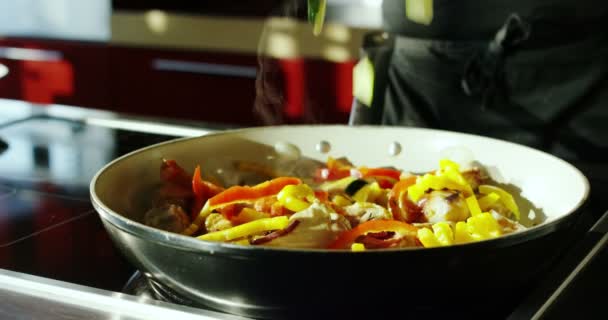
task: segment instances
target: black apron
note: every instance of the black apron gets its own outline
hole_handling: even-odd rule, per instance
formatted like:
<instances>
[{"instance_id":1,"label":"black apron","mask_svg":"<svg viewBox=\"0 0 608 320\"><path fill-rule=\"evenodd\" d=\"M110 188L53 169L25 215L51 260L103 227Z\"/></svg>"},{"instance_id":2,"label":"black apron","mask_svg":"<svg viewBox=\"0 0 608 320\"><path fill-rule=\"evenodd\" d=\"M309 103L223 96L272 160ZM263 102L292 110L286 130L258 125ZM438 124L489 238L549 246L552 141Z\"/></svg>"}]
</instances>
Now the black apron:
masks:
<instances>
[{"instance_id":1,"label":"black apron","mask_svg":"<svg viewBox=\"0 0 608 320\"><path fill-rule=\"evenodd\" d=\"M608 35L607 18L591 19L577 25L554 23L512 14L495 30L494 35L484 40L443 40L432 37L423 38L396 34L383 35L371 34L365 39L364 52L372 61L375 70L374 97L370 107L354 101L350 124L376 124L435 128L483 135L519 143L557 155L579 167L592 182L593 197L590 205L598 215L608 208L604 193L608 192Z\"/></svg>"}]
</instances>

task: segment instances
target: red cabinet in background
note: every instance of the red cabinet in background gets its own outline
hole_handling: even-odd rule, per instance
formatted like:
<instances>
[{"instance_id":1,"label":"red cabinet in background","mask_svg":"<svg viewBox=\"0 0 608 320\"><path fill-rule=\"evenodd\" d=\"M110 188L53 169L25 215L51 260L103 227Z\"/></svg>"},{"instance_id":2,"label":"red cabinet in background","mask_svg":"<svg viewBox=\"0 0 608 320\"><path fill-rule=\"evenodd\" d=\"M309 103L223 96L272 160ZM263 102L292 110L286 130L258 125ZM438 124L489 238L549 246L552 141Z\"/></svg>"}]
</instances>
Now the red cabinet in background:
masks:
<instances>
[{"instance_id":1,"label":"red cabinet in background","mask_svg":"<svg viewBox=\"0 0 608 320\"><path fill-rule=\"evenodd\" d=\"M0 63L6 66L8 70L5 77L0 78L0 97L18 99L41 104L54 103L84 106L94 108L102 108L108 105L110 101L108 70L109 64L107 46L103 44L80 42L69 42L48 40L12 39L10 40L0 40Z\"/></svg>"},{"instance_id":2,"label":"red cabinet in background","mask_svg":"<svg viewBox=\"0 0 608 320\"><path fill-rule=\"evenodd\" d=\"M2 39L0 46L0 98L18 99L40 104L64 104L108 110L137 115L249 126L285 123L347 123L352 98L352 69L354 62L334 63L319 59L264 59L261 64L256 55L209 51L133 47L83 42L24 39ZM256 81L261 71L265 75L263 84L256 88ZM265 99L259 99L256 112L256 94Z\"/></svg>"},{"instance_id":3,"label":"red cabinet in background","mask_svg":"<svg viewBox=\"0 0 608 320\"><path fill-rule=\"evenodd\" d=\"M110 107L118 111L154 116L245 125L254 125L259 124L253 113L253 104L255 97L255 84L257 65L257 57L236 54L167 50L145 48L111 47L110 53L112 64L110 68L112 95L112 103Z\"/></svg>"}]
</instances>

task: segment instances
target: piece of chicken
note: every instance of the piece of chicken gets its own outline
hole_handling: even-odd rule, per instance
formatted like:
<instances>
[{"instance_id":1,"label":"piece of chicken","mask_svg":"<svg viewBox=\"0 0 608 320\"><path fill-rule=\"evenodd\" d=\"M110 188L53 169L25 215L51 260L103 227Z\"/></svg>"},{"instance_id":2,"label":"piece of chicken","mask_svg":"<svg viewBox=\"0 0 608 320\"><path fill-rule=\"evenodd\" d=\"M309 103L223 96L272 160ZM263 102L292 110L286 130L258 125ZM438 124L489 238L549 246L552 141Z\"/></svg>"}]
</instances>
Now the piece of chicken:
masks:
<instances>
[{"instance_id":1,"label":"piece of chicken","mask_svg":"<svg viewBox=\"0 0 608 320\"><path fill-rule=\"evenodd\" d=\"M418 202L418 206L422 207L423 218L428 222L435 223L445 221L457 222L466 220L470 215L470 213L464 197L460 192L449 190L437 190L424 194Z\"/></svg>"},{"instance_id":2,"label":"piece of chicken","mask_svg":"<svg viewBox=\"0 0 608 320\"><path fill-rule=\"evenodd\" d=\"M233 226L230 220L226 219L222 214L218 213L211 213L205 220L205 226L207 233L219 231L227 229L233 227Z\"/></svg>"},{"instance_id":3,"label":"piece of chicken","mask_svg":"<svg viewBox=\"0 0 608 320\"><path fill-rule=\"evenodd\" d=\"M523 225L516 221L510 219L504 216L504 215L493 210L489 211L496 220L501 227L503 233L506 234L513 233L519 231L525 230L526 229Z\"/></svg>"},{"instance_id":4,"label":"piece of chicken","mask_svg":"<svg viewBox=\"0 0 608 320\"><path fill-rule=\"evenodd\" d=\"M267 246L293 248L325 248L330 244L344 231L351 229L349 221L344 217L336 213L328 206L318 203L314 203L308 208L294 214L290 217L290 221L298 220L299 223L295 229L288 234L263 244Z\"/></svg>"},{"instance_id":5,"label":"piece of chicken","mask_svg":"<svg viewBox=\"0 0 608 320\"><path fill-rule=\"evenodd\" d=\"M389 220L393 218L391 214L383 207L379 205L371 203L360 203L358 202L344 208L346 218L348 219L352 227L354 227L361 223L363 223L372 220L379 220L384 219Z\"/></svg>"}]
</instances>

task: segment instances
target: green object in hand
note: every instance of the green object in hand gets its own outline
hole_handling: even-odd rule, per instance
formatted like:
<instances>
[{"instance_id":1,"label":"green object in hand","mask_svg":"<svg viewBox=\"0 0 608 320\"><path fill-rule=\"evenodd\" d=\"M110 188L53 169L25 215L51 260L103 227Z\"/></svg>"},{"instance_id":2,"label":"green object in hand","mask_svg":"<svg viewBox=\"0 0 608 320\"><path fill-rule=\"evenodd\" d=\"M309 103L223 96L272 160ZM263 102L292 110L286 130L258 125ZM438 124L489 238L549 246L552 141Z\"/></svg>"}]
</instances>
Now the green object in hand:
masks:
<instances>
[{"instance_id":1,"label":"green object in hand","mask_svg":"<svg viewBox=\"0 0 608 320\"><path fill-rule=\"evenodd\" d=\"M313 33L316 37L321 33L325 19L326 7L327 0L308 0L308 21L313 24Z\"/></svg>"},{"instance_id":2,"label":"green object in hand","mask_svg":"<svg viewBox=\"0 0 608 320\"><path fill-rule=\"evenodd\" d=\"M406 16L410 21L420 24L426 25L430 25L433 19L433 0L405 0Z\"/></svg>"}]
</instances>

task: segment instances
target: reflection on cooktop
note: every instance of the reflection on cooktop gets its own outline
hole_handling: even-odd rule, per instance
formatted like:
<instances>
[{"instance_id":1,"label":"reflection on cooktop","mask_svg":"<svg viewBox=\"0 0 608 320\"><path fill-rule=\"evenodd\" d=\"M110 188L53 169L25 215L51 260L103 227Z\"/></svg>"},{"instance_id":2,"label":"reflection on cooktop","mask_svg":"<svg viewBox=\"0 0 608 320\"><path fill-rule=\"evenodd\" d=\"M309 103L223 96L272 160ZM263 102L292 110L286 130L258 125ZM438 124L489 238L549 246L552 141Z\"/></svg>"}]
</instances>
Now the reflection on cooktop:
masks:
<instances>
[{"instance_id":1,"label":"reflection on cooktop","mask_svg":"<svg viewBox=\"0 0 608 320\"><path fill-rule=\"evenodd\" d=\"M92 207L88 200L72 198L58 195L46 194L29 190L22 189L20 190L14 190L0 199L0 208L3 214L0 217L0 229L4 229L0 234L0 247L7 247L16 242L21 241L57 226L71 220L92 212Z\"/></svg>"},{"instance_id":2,"label":"reflection on cooktop","mask_svg":"<svg viewBox=\"0 0 608 320\"><path fill-rule=\"evenodd\" d=\"M6 142L8 146L5 152L0 155L0 177L10 181L29 182L35 184L42 181L60 185L64 188L76 186L88 188L88 184L96 172L103 166L117 157L134 150L156 143L176 138L172 136L147 134L91 125L83 122L46 117L33 117L0 129L0 135Z\"/></svg>"},{"instance_id":3,"label":"reflection on cooktop","mask_svg":"<svg viewBox=\"0 0 608 320\"><path fill-rule=\"evenodd\" d=\"M149 145L175 138L171 136L158 135L117 130L76 121L45 117L34 117L0 127L0 137L6 141L8 146L4 153L0 153L0 268L116 291L120 290L133 271L133 267L116 250L89 200L89 183L96 172L107 163L124 154Z\"/></svg>"}]
</instances>

